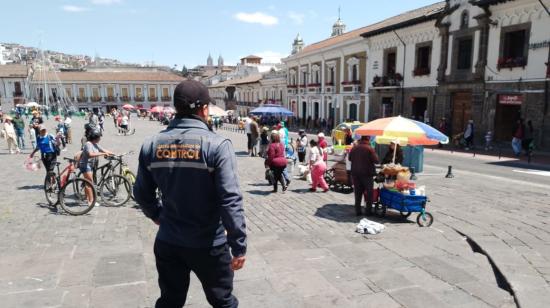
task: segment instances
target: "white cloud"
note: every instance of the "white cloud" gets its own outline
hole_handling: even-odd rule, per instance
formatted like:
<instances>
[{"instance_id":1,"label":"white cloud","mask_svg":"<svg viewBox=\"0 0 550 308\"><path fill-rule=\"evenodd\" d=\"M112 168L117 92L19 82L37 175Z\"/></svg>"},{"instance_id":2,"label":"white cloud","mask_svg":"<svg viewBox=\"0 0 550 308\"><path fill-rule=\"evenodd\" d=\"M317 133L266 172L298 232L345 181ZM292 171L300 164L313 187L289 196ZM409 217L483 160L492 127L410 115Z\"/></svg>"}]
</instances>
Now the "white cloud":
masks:
<instances>
[{"instance_id":1,"label":"white cloud","mask_svg":"<svg viewBox=\"0 0 550 308\"><path fill-rule=\"evenodd\" d=\"M122 2L122 0L91 0L91 3L97 5L108 5L117 4Z\"/></svg>"},{"instance_id":2,"label":"white cloud","mask_svg":"<svg viewBox=\"0 0 550 308\"><path fill-rule=\"evenodd\" d=\"M282 58L283 58L289 55L285 54L279 52L267 50L267 51L260 52L254 53L256 55L260 57L262 57L262 63L280 63Z\"/></svg>"},{"instance_id":3,"label":"white cloud","mask_svg":"<svg viewBox=\"0 0 550 308\"><path fill-rule=\"evenodd\" d=\"M294 23L299 25L303 24L305 17L305 15L303 14L292 11L289 11L287 15Z\"/></svg>"},{"instance_id":4,"label":"white cloud","mask_svg":"<svg viewBox=\"0 0 550 308\"><path fill-rule=\"evenodd\" d=\"M89 8L77 6L71 5L66 5L61 7L62 10L68 12L75 13L87 11L89 10Z\"/></svg>"},{"instance_id":5,"label":"white cloud","mask_svg":"<svg viewBox=\"0 0 550 308\"><path fill-rule=\"evenodd\" d=\"M278 18L275 17L261 12L248 13L240 12L236 14L233 17L240 21L248 23L256 23L261 24L265 26L269 26L278 24Z\"/></svg>"}]
</instances>

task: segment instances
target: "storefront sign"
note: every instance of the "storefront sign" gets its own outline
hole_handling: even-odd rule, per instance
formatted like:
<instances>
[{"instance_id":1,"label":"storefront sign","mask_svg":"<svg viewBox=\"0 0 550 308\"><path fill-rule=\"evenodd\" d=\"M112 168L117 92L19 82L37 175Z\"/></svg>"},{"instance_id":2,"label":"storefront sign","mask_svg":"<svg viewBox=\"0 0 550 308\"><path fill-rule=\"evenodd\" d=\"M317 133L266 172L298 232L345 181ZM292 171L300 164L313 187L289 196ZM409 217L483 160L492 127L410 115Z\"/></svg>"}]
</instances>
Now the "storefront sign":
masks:
<instances>
[{"instance_id":1,"label":"storefront sign","mask_svg":"<svg viewBox=\"0 0 550 308\"><path fill-rule=\"evenodd\" d=\"M499 103L505 105L521 105L523 101L523 95L499 95Z\"/></svg>"},{"instance_id":2,"label":"storefront sign","mask_svg":"<svg viewBox=\"0 0 550 308\"><path fill-rule=\"evenodd\" d=\"M535 49L549 47L550 45L550 40L547 40L545 41L533 43L530 43L529 45L529 49Z\"/></svg>"}]
</instances>

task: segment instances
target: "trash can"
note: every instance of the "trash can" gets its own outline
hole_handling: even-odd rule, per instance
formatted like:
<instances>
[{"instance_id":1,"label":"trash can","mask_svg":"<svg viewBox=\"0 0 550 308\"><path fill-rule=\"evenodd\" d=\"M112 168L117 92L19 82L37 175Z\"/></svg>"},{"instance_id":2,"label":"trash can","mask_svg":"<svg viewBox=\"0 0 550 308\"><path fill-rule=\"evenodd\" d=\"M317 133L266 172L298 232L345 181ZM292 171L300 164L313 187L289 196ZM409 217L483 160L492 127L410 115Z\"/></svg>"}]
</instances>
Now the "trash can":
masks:
<instances>
[{"instance_id":1,"label":"trash can","mask_svg":"<svg viewBox=\"0 0 550 308\"><path fill-rule=\"evenodd\" d=\"M403 162L403 166L406 166L410 168L414 168L415 173L419 173L423 171L423 158L424 150L423 146L407 146L402 148L403 150L403 154L404 158Z\"/></svg>"}]
</instances>

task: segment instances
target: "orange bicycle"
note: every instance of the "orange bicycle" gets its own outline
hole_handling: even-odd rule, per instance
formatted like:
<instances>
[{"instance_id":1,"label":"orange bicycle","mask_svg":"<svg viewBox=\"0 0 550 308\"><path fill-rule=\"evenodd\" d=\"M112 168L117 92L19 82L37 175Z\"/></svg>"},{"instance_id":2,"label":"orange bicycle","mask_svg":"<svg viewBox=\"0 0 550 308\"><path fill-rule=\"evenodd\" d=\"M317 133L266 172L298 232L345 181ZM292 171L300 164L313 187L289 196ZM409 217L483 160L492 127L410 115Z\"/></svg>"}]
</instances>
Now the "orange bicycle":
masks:
<instances>
[{"instance_id":1,"label":"orange bicycle","mask_svg":"<svg viewBox=\"0 0 550 308\"><path fill-rule=\"evenodd\" d=\"M72 215L82 215L87 213L95 206L96 200L96 190L93 183L85 179L76 177L75 159L63 158L70 163L60 173L59 168L60 163L56 162L57 174L55 171L48 174L45 179L44 188L46 198L51 207L59 204L64 211Z\"/></svg>"}]
</instances>

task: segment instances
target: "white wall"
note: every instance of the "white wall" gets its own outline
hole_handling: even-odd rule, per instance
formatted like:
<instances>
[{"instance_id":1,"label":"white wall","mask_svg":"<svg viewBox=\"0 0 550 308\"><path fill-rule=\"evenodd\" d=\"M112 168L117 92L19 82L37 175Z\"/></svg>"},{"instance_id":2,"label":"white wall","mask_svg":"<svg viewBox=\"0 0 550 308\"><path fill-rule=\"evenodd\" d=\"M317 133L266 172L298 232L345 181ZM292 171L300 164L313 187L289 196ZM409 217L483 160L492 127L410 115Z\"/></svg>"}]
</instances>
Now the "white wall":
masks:
<instances>
[{"instance_id":1,"label":"white wall","mask_svg":"<svg viewBox=\"0 0 550 308\"><path fill-rule=\"evenodd\" d=\"M497 66L499 56L501 28L512 25L531 22L531 30L529 39L529 43L535 43L550 40L550 18L537 0L524 0L522 1L514 1L490 7L493 13L492 19L498 23L497 26L490 27L488 60L486 72L487 77L496 81L500 80L535 79L545 78L546 74L546 66L545 64L548 60L548 47L533 49L528 50L528 62L525 68L518 67L513 69L505 68L498 71Z\"/></svg>"},{"instance_id":2,"label":"white wall","mask_svg":"<svg viewBox=\"0 0 550 308\"><path fill-rule=\"evenodd\" d=\"M405 68L403 73L404 50L403 45L394 32L390 32L375 36L368 39L368 74L367 84L370 88L374 76L383 76L385 64L384 61L384 50L390 48L397 48L396 71L404 77L405 87L422 87L435 86L437 83L437 71L440 61L441 39L438 31L433 21L409 27L397 30L396 31L406 45L406 51ZM414 76L413 71L416 65L416 45L423 42L432 42L431 61L430 75L422 76Z\"/></svg>"}]
</instances>

